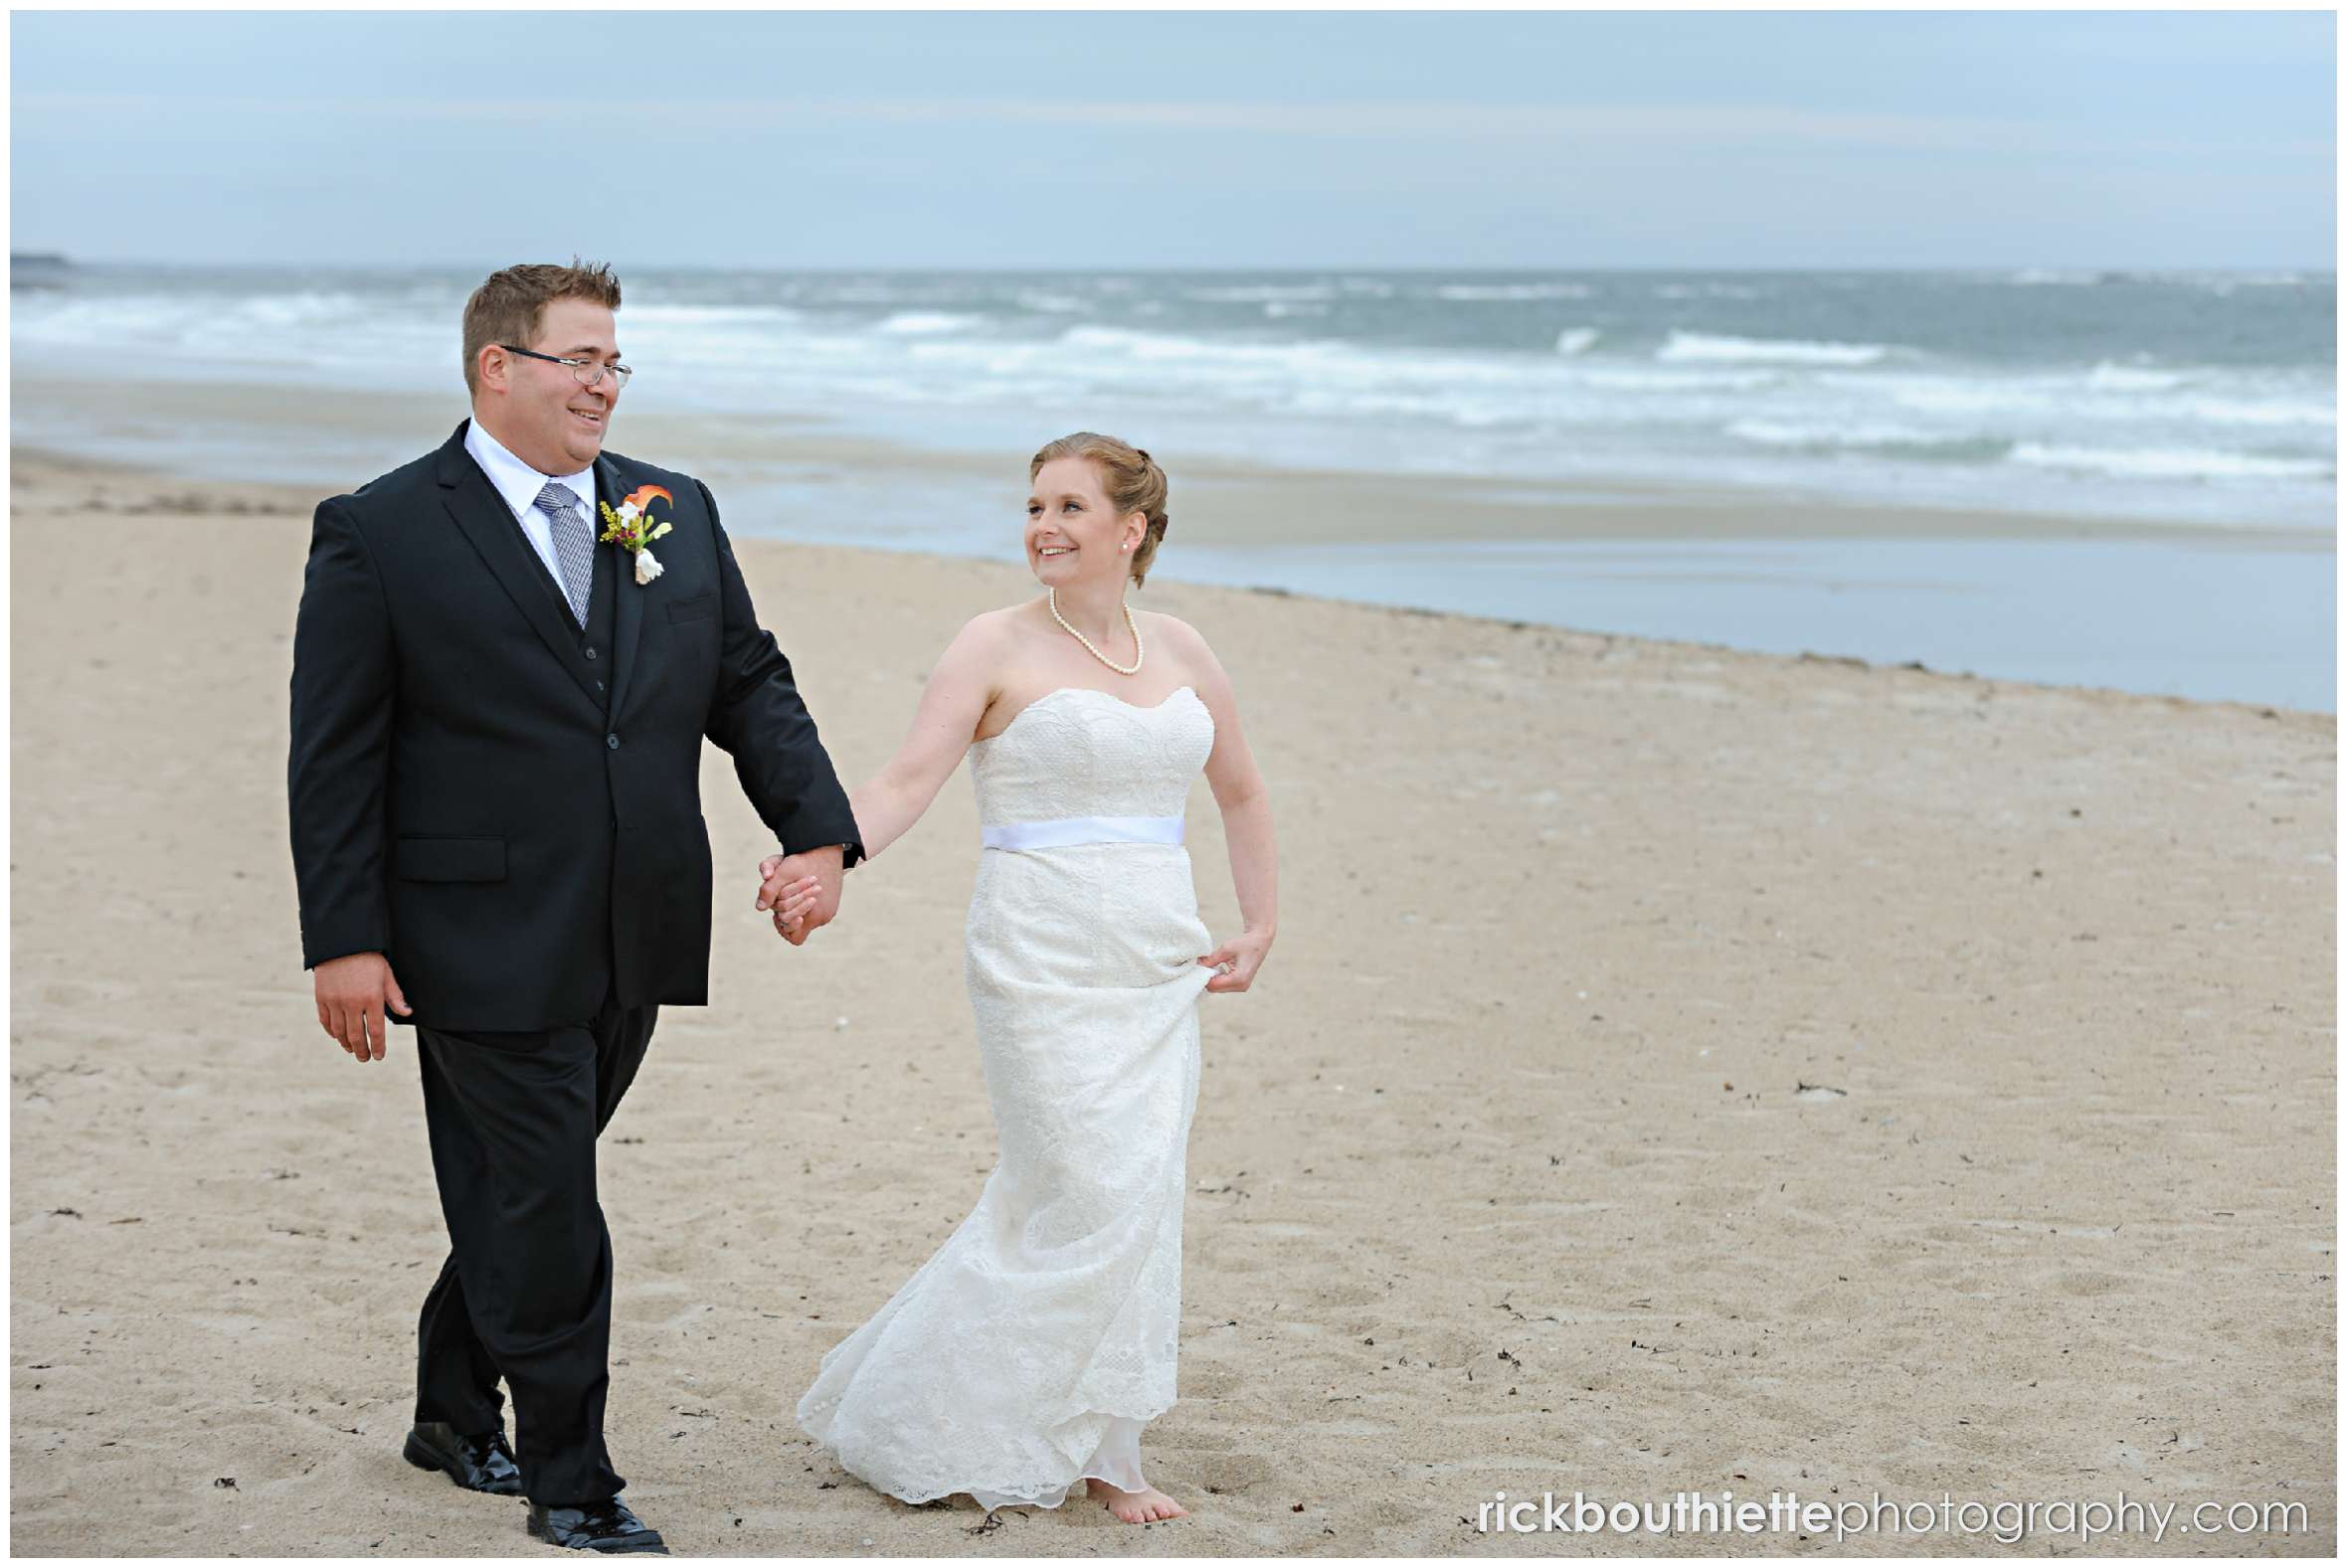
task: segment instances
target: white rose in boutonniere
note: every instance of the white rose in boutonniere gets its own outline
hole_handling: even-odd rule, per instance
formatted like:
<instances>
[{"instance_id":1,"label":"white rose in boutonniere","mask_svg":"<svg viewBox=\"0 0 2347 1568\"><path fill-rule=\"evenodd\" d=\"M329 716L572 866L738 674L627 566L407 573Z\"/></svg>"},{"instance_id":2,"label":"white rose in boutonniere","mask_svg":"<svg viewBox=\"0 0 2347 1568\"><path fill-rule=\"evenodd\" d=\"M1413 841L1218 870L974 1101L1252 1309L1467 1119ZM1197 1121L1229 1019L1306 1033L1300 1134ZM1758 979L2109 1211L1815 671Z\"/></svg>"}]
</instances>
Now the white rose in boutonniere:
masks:
<instances>
[{"instance_id":1,"label":"white rose in boutonniere","mask_svg":"<svg viewBox=\"0 0 2347 1568\"><path fill-rule=\"evenodd\" d=\"M627 495L616 509L608 503L601 503L601 511L607 525L600 542L618 542L634 556L634 580L638 586L648 585L665 570L647 548L648 544L671 531L672 524L663 521L655 527L648 527L648 505L653 498L674 502L671 493L658 485L644 485Z\"/></svg>"}]
</instances>

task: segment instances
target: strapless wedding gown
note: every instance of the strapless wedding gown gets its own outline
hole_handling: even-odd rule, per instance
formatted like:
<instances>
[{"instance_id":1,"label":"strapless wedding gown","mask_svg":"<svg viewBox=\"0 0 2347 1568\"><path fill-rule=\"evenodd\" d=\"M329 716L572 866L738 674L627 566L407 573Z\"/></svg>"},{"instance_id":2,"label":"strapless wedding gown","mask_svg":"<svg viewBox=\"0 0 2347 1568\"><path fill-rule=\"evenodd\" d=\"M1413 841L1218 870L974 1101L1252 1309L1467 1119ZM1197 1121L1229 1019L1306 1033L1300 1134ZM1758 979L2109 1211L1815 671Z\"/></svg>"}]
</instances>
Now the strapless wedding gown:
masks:
<instances>
[{"instance_id":1,"label":"strapless wedding gown","mask_svg":"<svg viewBox=\"0 0 2347 1568\"><path fill-rule=\"evenodd\" d=\"M800 1426L863 1481L912 1503L966 1491L983 1505L1057 1504L1087 1476L1141 1490L1140 1430L1174 1403L1185 1149L1199 1073L1197 999L1213 971L1195 960L1211 950L1179 832L1186 793L1213 747L1213 718L1186 685L1156 707L1139 707L1095 689L1061 687L1023 709L1004 732L971 747L971 769L986 837L967 923L966 976L1000 1152L969 1218L877 1312L828 1353L796 1411Z\"/></svg>"}]
</instances>

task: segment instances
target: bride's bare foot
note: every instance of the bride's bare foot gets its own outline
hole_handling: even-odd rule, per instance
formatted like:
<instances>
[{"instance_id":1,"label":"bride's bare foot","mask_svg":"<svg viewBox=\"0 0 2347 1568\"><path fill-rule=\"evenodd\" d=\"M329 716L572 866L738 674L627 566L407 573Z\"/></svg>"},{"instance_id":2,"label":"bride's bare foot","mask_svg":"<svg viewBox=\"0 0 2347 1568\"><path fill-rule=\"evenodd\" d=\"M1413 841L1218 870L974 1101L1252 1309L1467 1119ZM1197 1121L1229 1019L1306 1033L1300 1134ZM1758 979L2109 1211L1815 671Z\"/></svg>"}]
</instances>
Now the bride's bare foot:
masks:
<instances>
[{"instance_id":1,"label":"bride's bare foot","mask_svg":"<svg viewBox=\"0 0 2347 1568\"><path fill-rule=\"evenodd\" d=\"M1102 1502L1117 1518L1128 1523L1143 1523L1188 1516L1187 1511L1155 1487L1139 1491L1124 1490L1098 1479L1087 1479L1088 1494Z\"/></svg>"}]
</instances>

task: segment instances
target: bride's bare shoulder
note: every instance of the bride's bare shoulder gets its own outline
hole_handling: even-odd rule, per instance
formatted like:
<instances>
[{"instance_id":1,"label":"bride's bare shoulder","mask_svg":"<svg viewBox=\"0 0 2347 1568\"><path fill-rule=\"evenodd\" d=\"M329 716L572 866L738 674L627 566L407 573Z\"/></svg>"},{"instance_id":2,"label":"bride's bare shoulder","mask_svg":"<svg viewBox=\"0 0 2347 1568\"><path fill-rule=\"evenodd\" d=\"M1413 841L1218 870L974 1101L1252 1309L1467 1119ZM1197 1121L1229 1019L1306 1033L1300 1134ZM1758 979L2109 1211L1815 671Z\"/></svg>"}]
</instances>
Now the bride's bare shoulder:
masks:
<instances>
[{"instance_id":1,"label":"bride's bare shoulder","mask_svg":"<svg viewBox=\"0 0 2347 1568\"><path fill-rule=\"evenodd\" d=\"M1000 665L1016 634L1007 610L989 610L973 615L957 631L938 657L936 668L965 676L990 675Z\"/></svg>"},{"instance_id":2,"label":"bride's bare shoulder","mask_svg":"<svg viewBox=\"0 0 2347 1568\"><path fill-rule=\"evenodd\" d=\"M1187 621L1164 612L1136 610L1136 616L1145 634L1186 662L1195 661L1203 663L1212 661L1213 655L1203 635Z\"/></svg>"},{"instance_id":3,"label":"bride's bare shoulder","mask_svg":"<svg viewBox=\"0 0 2347 1568\"><path fill-rule=\"evenodd\" d=\"M1028 607L1021 605L1013 605L979 612L969 618L954 639L957 644L999 646L1019 634Z\"/></svg>"},{"instance_id":4,"label":"bride's bare shoulder","mask_svg":"<svg viewBox=\"0 0 2347 1568\"><path fill-rule=\"evenodd\" d=\"M967 682L982 684L992 696L998 696L1013 672L1033 662L1036 646L1046 639L1036 626L1033 605L1017 604L976 613L964 623L938 660L937 668Z\"/></svg>"}]
</instances>

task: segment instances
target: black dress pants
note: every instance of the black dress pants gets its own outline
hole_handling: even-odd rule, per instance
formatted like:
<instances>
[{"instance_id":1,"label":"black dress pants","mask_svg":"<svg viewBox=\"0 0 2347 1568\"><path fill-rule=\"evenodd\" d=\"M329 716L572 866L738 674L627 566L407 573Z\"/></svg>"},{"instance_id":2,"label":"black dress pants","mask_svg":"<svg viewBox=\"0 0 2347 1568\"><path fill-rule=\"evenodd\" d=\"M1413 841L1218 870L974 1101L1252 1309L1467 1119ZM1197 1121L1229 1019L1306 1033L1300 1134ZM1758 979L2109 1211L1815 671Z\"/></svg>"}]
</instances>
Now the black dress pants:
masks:
<instances>
[{"instance_id":1,"label":"black dress pants","mask_svg":"<svg viewBox=\"0 0 2347 1568\"><path fill-rule=\"evenodd\" d=\"M596 1183L596 1141L636 1074L656 1021L657 1006L621 1010L610 1000L585 1024L521 1033L453 1033L418 1026L427 1126L437 1181L452 1250L422 1307L416 1421L444 1421L465 1436L501 1426L500 1375L513 1394L515 1453L527 1496L547 1506L581 1506L618 1495L626 1482L613 1469L603 1438L614 1263Z\"/></svg>"}]
</instances>

